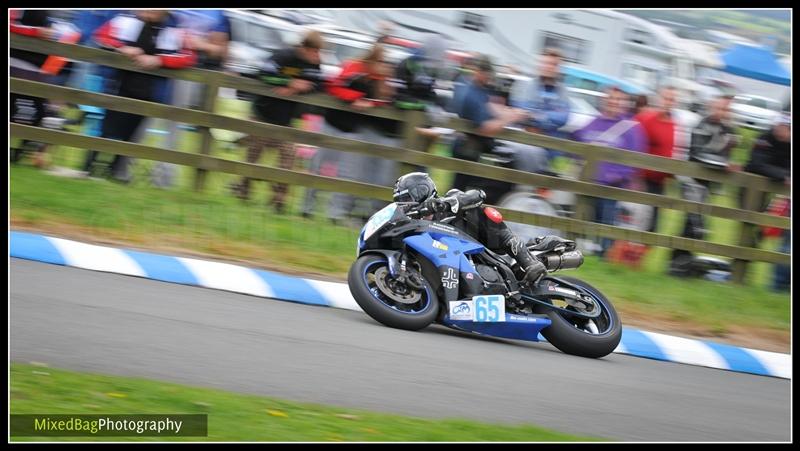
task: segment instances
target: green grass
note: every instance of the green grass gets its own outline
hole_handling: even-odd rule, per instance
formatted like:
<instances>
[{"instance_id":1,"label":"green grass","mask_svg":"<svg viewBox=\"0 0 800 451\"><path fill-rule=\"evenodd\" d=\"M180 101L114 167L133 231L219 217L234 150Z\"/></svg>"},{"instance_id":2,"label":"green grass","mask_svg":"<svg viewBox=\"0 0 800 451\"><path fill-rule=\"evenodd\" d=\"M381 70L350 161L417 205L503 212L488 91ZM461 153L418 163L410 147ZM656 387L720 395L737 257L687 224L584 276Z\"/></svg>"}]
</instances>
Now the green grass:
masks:
<instances>
[{"instance_id":1,"label":"green grass","mask_svg":"<svg viewBox=\"0 0 800 451\"><path fill-rule=\"evenodd\" d=\"M13 437L12 441L254 441L277 442L380 442L448 441L471 442L512 441L528 442L599 441L600 439L565 434L530 425L499 425L461 419L425 419L313 404L292 402L268 397L252 396L213 389L194 387L145 379L82 373L27 364L12 363L10 374L10 414L208 414L208 437Z\"/></svg>"}]
</instances>

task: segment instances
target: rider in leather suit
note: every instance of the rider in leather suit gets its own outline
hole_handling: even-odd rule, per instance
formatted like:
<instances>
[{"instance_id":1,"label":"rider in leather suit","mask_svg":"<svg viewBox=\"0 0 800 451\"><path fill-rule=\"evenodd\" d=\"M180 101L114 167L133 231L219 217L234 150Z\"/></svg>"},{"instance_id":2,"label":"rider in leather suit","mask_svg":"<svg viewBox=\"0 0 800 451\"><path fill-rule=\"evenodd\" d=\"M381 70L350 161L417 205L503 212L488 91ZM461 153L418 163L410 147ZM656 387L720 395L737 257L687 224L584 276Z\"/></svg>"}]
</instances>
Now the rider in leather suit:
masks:
<instances>
[{"instance_id":1,"label":"rider in leather suit","mask_svg":"<svg viewBox=\"0 0 800 451\"><path fill-rule=\"evenodd\" d=\"M469 190L465 192L455 189L448 191L444 197L437 197L435 184L427 173L413 172L399 178L396 183L393 196L395 202L411 202L421 206L420 213L430 215L435 221L454 216L456 217L450 224L464 231L476 239L491 251L509 255L516 260L524 274L522 281L530 285L536 284L547 271L545 265L531 254L520 238L515 235L503 221L502 215L492 207L482 207L486 194L481 190Z\"/></svg>"}]
</instances>

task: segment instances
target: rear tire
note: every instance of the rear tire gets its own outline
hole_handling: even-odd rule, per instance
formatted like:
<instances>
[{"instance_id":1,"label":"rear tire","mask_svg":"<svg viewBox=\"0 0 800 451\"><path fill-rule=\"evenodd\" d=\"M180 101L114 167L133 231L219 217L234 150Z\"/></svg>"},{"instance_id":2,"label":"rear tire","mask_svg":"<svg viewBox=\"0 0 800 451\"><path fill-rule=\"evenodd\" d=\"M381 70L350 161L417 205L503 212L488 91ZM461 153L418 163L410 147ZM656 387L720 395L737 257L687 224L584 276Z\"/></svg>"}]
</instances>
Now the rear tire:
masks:
<instances>
[{"instance_id":1,"label":"rear tire","mask_svg":"<svg viewBox=\"0 0 800 451\"><path fill-rule=\"evenodd\" d=\"M366 274L376 266L389 266L385 256L376 254L367 254L358 258L351 267L348 274L348 285L351 293L358 304L368 315L377 321L389 327L407 330L419 330L425 328L436 319L440 308L438 297L427 281L423 279L424 290L421 296L426 297L427 303L420 311L409 313L403 312L391 307L376 297L374 293L369 289Z\"/></svg>"},{"instance_id":2,"label":"rear tire","mask_svg":"<svg viewBox=\"0 0 800 451\"><path fill-rule=\"evenodd\" d=\"M552 344L561 351L568 354L591 358L601 358L613 352L620 343L622 334L621 322L618 315L610 301L598 290L584 281L570 277L558 277L561 279L572 284L580 286L590 292L600 303L603 310L607 313L611 320L611 325L608 331L601 334L591 334L579 329L559 312L543 306L537 308L537 313L546 313L550 319L552 324L541 331L542 335Z\"/></svg>"}]
</instances>

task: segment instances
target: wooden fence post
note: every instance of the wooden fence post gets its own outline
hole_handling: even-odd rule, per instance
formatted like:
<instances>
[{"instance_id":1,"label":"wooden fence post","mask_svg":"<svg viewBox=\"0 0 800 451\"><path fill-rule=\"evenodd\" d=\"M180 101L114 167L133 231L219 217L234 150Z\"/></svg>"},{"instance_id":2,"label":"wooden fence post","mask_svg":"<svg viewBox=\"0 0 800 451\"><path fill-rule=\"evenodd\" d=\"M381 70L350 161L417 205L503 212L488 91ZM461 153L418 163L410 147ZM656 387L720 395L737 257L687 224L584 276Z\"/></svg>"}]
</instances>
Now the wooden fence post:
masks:
<instances>
[{"instance_id":1,"label":"wooden fence post","mask_svg":"<svg viewBox=\"0 0 800 451\"><path fill-rule=\"evenodd\" d=\"M593 200L592 196L577 194L574 214L573 218L579 220L588 221L592 221L594 217L593 213L594 209ZM598 165L598 161L592 158L585 159L578 177L578 181L592 183ZM574 240L582 235L571 232L566 232L566 238Z\"/></svg>"},{"instance_id":2,"label":"wooden fence post","mask_svg":"<svg viewBox=\"0 0 800 451\"><path fill-rule=\"evenodd\" d=\"M403 125L403 148L422 151L427 151L427 148L424 148L427 141L418 133L416 129L423 126L426 119L424 111L416 110L406 110L405 114L406 119ZM403 174L416 171L421 169L420 167L412 164L401 162L397 168L399 172L396 176L398 177Z\"/></svg>"},{"instance_id":3,"label":"wooden fence post","mask_svg":"<svg viewBox=\"0 0 800 451\"><path fill-rule=\"evenodd\" d=\"M216 77L212 77L205 86L205 90L202 103L200 110L213 113L218 95L219 85ZM204 155L210 155L213 142L213 137L210 132L210 128L198 126L198 130L201 136L201 144L200 153ZM201 168L197 168L195 173L194 190L200 192L204 190L206 182L207 170Z\"/></svg>"},{"instance_id":4,"label":"wooden fence post","mask_svg":"<svg viewBox=\"0 0 800 451\"><path fill-rule=\"evenodd\" d=\"M748 187L744 187L744 205L741 207L747 210L758 211L761 207L763 192L754 188ZM740 227L739 246L748 247L756 247L756 242L755 235L758 226L754 224L746 222L742 222ZM735 259L732 266L732 280L738 284L745 284L746 280L746 276L749 260Z\"/></svg>"}]
</instances>

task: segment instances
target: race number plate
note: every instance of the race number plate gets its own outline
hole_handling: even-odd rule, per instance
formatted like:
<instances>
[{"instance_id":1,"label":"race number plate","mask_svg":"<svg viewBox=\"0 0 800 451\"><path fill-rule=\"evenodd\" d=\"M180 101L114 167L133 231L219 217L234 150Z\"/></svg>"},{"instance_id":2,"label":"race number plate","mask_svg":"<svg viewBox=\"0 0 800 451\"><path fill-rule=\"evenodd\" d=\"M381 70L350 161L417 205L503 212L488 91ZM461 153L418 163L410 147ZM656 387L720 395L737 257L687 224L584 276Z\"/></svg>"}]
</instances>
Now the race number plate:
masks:
<instances>
[{"instance_id":1,"label":"race number plate","mask_svg":"<svg viewBox=\"0 0 800 451\"><path fill-rule=\"evenodd\" d=\"M472 298L475 304L473 321L478 322L503 322L506 320L505 307L505 298L501 295L488 295L484 296L476 296Z\"/></svg>"},{"instance_id":2,"label":"race number plate","mask_svg":"<svg viewBox=\"0 0 800 451\"><path fill-rule=\"evenodd\" d=\"M449 302L449 316L450 320L461 321L486 322L502 322L506 320L504 295L491 295L489 296L476 296L469 300L453 301Z\"/></svg>"}]
</instances>

